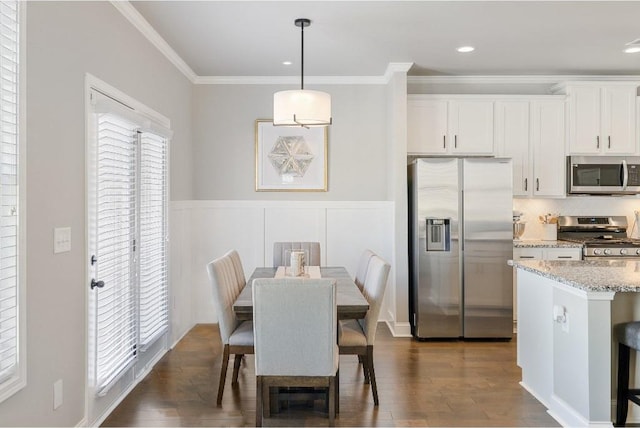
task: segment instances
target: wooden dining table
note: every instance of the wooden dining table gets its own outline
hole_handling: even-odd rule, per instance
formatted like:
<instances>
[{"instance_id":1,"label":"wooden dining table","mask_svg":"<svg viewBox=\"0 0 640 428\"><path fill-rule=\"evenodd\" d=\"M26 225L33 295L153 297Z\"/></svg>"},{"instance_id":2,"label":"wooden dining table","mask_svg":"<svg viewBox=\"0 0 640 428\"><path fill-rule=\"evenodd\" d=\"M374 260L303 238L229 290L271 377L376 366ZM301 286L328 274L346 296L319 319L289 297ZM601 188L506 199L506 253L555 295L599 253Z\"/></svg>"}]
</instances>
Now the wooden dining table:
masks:
<instances>
[{"instance_id":1,"label":"wooden dining table","mask_svg":"<svg viewBox=\"0 0 640 428\"><path fill-rule=\"evenodd\" d=\"M322 278L336 279L337 294L336 297L338 319L359 319L364 318L369 308L369 304L344 267L320 267L320 274ZM274 278L277 268L273 267L258 267L254 271L234 303L233 308L237 318L241 320L251 320L253 316L252 284L254 279L261 278Z\"/></svg>"}]
</instances>

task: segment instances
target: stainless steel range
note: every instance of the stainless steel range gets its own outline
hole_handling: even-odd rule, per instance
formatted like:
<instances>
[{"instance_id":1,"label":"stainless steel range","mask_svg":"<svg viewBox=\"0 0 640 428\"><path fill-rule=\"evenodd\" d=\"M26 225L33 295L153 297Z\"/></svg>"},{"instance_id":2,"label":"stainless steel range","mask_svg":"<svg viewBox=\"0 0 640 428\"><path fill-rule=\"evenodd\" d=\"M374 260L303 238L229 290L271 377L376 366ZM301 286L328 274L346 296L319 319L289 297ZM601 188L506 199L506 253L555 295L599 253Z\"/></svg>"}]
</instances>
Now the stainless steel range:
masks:
<instances>
[{"instance_id":1,"label":"stainless steel range","mask_svg":"<svg viewBox=\"0 0 640 428\"><path fill-rule=\"evenodd\" d=\"M581 216L561 216L558 220L558 239L583 243L583 259L605 258L614 259L640 259L640 240L627 238L627 219L623 216L597 216L593 217Z\"/></svg>"}]
</instances>

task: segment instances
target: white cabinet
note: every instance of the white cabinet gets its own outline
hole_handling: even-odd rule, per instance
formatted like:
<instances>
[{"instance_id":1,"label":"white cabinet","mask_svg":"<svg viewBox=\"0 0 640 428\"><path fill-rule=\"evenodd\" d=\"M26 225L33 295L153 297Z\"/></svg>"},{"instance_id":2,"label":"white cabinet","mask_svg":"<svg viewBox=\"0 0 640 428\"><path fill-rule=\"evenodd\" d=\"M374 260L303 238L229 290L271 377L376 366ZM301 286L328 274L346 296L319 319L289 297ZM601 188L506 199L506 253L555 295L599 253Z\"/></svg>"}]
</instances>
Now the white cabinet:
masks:
<instances>
[{"instance_id":1,"label":"white cabinet","mask_svg":"<svg viewBox=\"0 0 640 428\"><path fill-rule=\"evenodd\" d=\"M475 99L471 98L459 98L451 99L447 97L423 95L409 95L407 116L408 120L407 140L407 150L409 154L446 155L494 155L493 100L484 98Z\"/></svg>"},{"instance_id":2,"label":"white cabinet","mask_svg":"<svg viewBox=\"0 0 640 428\"><path fill-rule=\"evenodd\" d=\"M497 100L495 106L495 128L496 144L498 156L512 158L513 170L513 188L514 196L565 197L564 133L564 97L550 97L532 100Z\"/></svg>"},{"instance_id":3,"label":"white cabinet","mask_svg":"<svg viewBox=\"0 0 640 428\"><path fill-rule=\"evenodd\" d=\"M551 100L547 101L537 100L530 103L530 142L532 149L533 170L531 187L532 195L540 197L552 197L565 196L565 124L564 114L565 106L563 101Z\"/></svg>"},{"instance_id":4,"label":"white cabinet","mask_svg":"<svg viewBox=\"0 0 640 428\"><path fill-rule=\"evenodd\" d=\"M448 130L447 117L447 112L448 104L446 100L410 98L408 102L407 121L408 119L407 138L407 149L408 153L447 154L447 134Z\"/></svg>"},{"instance_id":5,"label":"white cabinet","mask_svg":"<svg viewBox=\"0 0 640 428\"><path fill-rule=\"evenodd\" d=\"M582 248L562 247L515 247L513 250L513 256L514 260L532 260L530 259L539 260L582 260Z\"/></svg>"},{"instance_id":6,"label":"white cabinet","mask_svg":"<svg viewBox=\"0 0 640 428\"><path fill-rule=\"evenodd\" d=\"M582 155L596 154L607 155L634 154L638 152L638 146L636 136L636 102L638 82L626 82L618 84L603 84L599 82L581 82L579 83L570 83L563 87L569 97L569 139L568 150L569 154Z\"/></svg>"},{"instance_id":7,"label":"white cabinet","mask_svg":"<svg viewBox=\"0 0 640 428\"><path fill-rule=\"evenodd\" d=\"M529 126L530 116L528 100L500 100L495 103L495 138L498 157L507 157L512 159L513 175L513 196L528 196L532 194L532 166L529 139Z\"/></svg>"}]
</instances>

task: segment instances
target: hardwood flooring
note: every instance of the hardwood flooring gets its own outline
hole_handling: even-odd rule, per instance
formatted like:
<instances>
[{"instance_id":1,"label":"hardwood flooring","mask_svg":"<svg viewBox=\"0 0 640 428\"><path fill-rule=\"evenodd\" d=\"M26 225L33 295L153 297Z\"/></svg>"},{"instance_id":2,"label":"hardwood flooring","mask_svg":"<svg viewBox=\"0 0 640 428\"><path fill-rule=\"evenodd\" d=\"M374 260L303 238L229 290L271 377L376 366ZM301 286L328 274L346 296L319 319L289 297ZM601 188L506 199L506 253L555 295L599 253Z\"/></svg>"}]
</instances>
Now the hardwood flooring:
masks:
<instances>
[{"instance_id":1,"label":"hardwood flooring","mask_svg":"<svg viewBox=\"0 0 640 428\"><path fill-rule=\"evenodd\" d=\"M378 408L374 407L369 385L364 385L362 371L355 356L340 356L340 412L336 419L336 426L516 426L555 427L559 426L542 405L519 385L520 370L516 365L516 341L509 342L420 342L407 338L393 338L384 323L379 325L374 350L374 358L380 404ZM238 386L233 388L229 371L221 407L215 405L222 351L217 325L196 325L156 366L152 371L110 415L101 426L253 426L255 422L255 381L253 356L246 356L242 363ZM327 426L328 419L321 403L317 401L314 408L296 404L264 421L264 426Z\"/></svg>"}]
</instances>

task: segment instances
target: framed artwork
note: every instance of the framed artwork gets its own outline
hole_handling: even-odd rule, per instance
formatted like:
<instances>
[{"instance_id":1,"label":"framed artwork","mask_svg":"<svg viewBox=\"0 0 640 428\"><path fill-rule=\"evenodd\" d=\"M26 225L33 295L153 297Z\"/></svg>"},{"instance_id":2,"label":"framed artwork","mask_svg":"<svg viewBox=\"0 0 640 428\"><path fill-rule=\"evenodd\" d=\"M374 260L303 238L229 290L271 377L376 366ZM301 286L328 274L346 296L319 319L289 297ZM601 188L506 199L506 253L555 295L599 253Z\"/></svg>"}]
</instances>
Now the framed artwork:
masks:
<instances>
[{"instance_id":1,"label":"framed artwork","mask_svg":"<svg viewBox=\"0 0 640 428\"><path fill-rule=\"evenodd\" d=\"M255 126L256 191L327 191L327 127L306 128L302 127L279 127L273 126L272 120L266 120L258 119Z\"/></svg>"}]
</instances>

